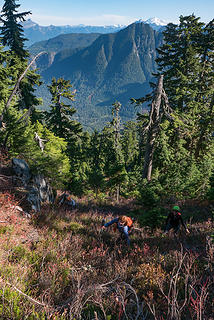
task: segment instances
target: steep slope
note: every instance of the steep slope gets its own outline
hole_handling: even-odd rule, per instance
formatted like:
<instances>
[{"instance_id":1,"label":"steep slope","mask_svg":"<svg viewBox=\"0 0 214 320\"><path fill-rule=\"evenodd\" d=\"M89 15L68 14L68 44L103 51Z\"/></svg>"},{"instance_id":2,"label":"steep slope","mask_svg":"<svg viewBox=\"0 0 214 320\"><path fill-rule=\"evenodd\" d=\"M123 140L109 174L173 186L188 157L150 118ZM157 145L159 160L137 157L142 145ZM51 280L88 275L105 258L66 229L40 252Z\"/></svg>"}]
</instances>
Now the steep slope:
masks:
<instances>
[{"instance_id":1,"label":"steep slope","mask_svg":"<svg viewBox=\"0 0 214 320\"><path fill-rule=\"evenodd\" d=\"M31 55L35 55L40 52L45 51L47 55L42 55L36 62L36 67L41 70L45 69L51 65L55 56L57 52L63 51L63 54L60 56L64 58L71 55L74 49L87 47L93 43L101 34L96 33L84 34L73 33L71 34L62 34L48 40L37 42L28 48Z\"/></svg>"},{"instance_id":2,"label":"steep slope","mask_svg":"<svg viewBox=\"0 0 214 320\"><path fill-rule=\"evenodd\" d=\"M132 97L138 98L146 94L149 89L149 82L152 78L152 73L156 71L155 59L157 54L156 49L162 41L162 35L153 30L149 25L141 23L135 24L135 23L116 33L103 35L98 38L88 47L81 50L77 50L67 58L62 59L62 53L56 54L52 65L42 73L46 83L50 82L52 77L70 79L72 84L77 91L75 106L78 110L79 120L85 125L96 126L95 119L99 118L99 126L102 121L100 117L108 117L110 113L112 104L118 99L123 105L121 115L124 120L128 120L134 116L133 106L131 109L129 101Z\"/></svg>"}]
</instances>

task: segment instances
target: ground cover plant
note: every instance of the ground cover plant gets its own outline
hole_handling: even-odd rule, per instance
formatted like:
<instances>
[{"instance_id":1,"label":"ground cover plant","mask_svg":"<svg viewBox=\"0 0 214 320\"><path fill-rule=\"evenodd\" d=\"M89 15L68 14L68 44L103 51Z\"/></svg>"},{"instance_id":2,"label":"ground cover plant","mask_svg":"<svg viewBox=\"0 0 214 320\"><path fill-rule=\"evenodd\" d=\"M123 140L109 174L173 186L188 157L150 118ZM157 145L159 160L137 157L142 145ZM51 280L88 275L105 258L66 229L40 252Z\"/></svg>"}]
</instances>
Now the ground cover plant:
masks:
<instances>
[{"instance_id":1,"label":"ground cover plant","mask_svg":"<svg viewBox=\"0 0 214 320\"><path fill-rule=\"evenodd\" d=\"M182 233L178 239L170 235L163 238L161 229L140 225L140 220L134 224L137 230L131 236L132 246L128 247L122 242L118 241L118 234L112 229L101 233L102 219L108 221L116 214L107 206L88 205L86 199L79 199L79 207L71 211L65 208L45 206L39 215L29 219L22 215L15 209L17 205L17 199L8 193L1 193L1 219L6 222L0 225L1 242L0 249L1 262L0 271L0 307L2 319L159 319L212 319L213 298L213 241L211 236L213 231L212 210L209 204L197 204L198 211L191 205L183 203L184 213L191 231L190 236ZM127 201L114 206L117 213L127 211Z\"/></svg>"}]
</instances>

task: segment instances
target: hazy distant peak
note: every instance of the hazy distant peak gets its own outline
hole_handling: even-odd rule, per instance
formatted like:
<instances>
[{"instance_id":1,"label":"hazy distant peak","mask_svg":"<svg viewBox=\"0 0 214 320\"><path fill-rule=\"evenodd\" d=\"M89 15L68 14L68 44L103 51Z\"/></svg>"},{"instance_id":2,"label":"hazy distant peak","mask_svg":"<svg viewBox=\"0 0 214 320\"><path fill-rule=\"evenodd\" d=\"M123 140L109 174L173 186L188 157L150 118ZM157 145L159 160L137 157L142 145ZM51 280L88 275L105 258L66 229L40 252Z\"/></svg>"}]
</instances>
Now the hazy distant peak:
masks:
<instances>
[{"instance_id":1,"label":"hazy distant peak","mask_svg":"<svg viewBox=\"0 0 214 320\"><path fill-rule=\"evenodd\" d=\"M71 28L78 28L76 27L86 28L90 27L91 28L123 28L127 26L125 25L116 24L112 25L94 26L82 24L74 25L64 25L56 26L52 24L44 27L48 27ZM30 28L35 26L39 26L42 27L37 23L35 22L30 19L25 20L27 21L22 22L24 29Z\"/></svg>"},{"instance_id":2,"label":"hazy distant peak","mask_svg":"<svg viewBox=\"0 0 214 320\"><path fill-rule=\"evenodd\" d=\"M25 20L27 21L22 22L23 27L26 29L36 26L38 26L38 24L30 19Z\"/></svg>"}]
</instances>

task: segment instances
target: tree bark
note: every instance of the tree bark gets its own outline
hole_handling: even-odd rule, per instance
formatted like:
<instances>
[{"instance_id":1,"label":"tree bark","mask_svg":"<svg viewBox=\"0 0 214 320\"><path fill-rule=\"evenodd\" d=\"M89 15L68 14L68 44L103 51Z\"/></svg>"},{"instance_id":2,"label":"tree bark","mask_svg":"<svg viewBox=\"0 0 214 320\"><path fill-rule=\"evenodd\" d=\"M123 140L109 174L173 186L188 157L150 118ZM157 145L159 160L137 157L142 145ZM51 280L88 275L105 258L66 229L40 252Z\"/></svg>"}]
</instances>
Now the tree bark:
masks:
<instances>
[{"instance_id":1,"label":"tree bark","mask_svg":"<svg viewBox=\"0 0 214 320\"><path fill-rule=\"evenodd\" d=\"M143 178L148 180L149 182L151 179L152 169L153 157L155 148L155 144L158 132L159 132L160 116L160 110L162 98L163 90L163 75L161 75L158 80L157 88L155 94L154 99L153 97L150 113L150 117L147 136L147 140L144 159L143 176Z\"/></svg>"}]
</instances>

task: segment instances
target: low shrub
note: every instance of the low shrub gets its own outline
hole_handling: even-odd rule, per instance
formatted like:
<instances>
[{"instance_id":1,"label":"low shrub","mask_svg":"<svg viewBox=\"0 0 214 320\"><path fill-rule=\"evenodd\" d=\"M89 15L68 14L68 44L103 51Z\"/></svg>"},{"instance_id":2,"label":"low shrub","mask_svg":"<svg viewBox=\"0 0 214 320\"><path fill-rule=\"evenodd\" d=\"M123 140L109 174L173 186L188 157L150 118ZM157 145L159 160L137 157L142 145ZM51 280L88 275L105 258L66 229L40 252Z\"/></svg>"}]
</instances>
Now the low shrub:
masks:
<instances>
[{"instance_id":1,"label":"low shrub","mask_svg":"<svg viewBox=\"0 0 214 320\"><path fill-rule=\"evenodd\" d=\"M160 203L163 190L163 189L160 183L157 181L156 180L149 182L148 181L144 179L139 187L139 191L140 195L139 200L145 206L150 208L153 207L157 206Z\"/></svg>"},{"instance_id":2,"label":"low shrub","mask_svg":"<svg viewBox=\"0 0 214 320\"><path fill-rule=\"evenodd\" d=\"M8 259L9 262L18 262L24 259L26 256L27 251L26 250L22 245L19 245L15 247L9 256Z\"/></svg>"},{"instance_id":3,"label":"low shrub","mask_svg":"<svg viewBox=\"0 0 214 320\"><path fill-rule=\"evenodd\" d=\"M166 210L162 207L155 208L148 210L143 211L145 212L140 212L140 215L137 216L138 221L141 226L146 226L151 228L152 229L159 228L163 226L167 216Z\"/></svg>"},{"instance_id":4,"label":"low shrub","mask_svg":"<svg viewBox=\"0 0 214 320\"><path fill-rule=\"evenodd\" d=\"M137 273L136 277L138 289L142 291L147 290L157 290L164 280L167 275L166 274L159 263L157 266L153 263L151 262L149 263L143 263L139 265L137 269Z\"/></svg>"}]
</instances>

